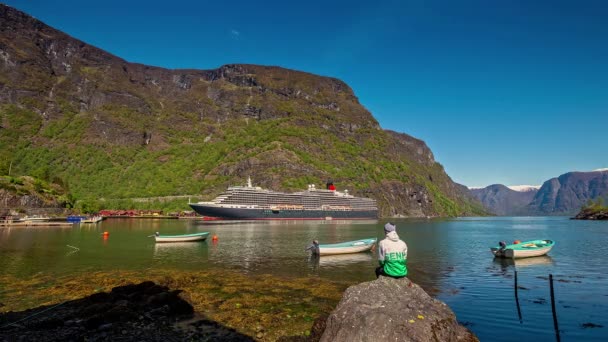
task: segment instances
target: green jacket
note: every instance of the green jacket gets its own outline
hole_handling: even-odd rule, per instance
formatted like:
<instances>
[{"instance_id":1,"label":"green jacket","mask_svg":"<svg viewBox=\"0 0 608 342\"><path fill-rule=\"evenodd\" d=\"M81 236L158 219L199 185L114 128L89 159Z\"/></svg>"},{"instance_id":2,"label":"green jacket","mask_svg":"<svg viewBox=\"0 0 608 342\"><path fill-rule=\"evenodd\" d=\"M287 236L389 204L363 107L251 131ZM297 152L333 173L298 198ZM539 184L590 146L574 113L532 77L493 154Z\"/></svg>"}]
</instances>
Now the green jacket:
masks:
<instances>
[{"instance_id":1,"label":"green jacket","mask_svg":"<svg viewBox=\"0 0 608 342\"><path fill-rule=\"evenodd\" d=\"M396 232L388 232L385 239L380 241L378 250L379 254L379 263L383 268L385 274L396 277L402 277L408 275L407 264L407 253L408 249L406 243L400 239Z\"/></svg>"}]
</instances>

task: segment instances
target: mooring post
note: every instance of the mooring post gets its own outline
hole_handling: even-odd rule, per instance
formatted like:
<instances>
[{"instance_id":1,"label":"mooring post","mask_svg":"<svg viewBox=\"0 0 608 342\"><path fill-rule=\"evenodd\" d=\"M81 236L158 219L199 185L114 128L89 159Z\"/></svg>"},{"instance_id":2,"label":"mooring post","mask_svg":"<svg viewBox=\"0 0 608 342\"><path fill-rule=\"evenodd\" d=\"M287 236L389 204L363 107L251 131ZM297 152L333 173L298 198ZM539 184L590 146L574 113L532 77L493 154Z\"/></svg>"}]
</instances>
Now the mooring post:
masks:
<instances>
[{"instance_id":1,"label":"mooring post","mask_svg":"<svg viewBox=\"0 0 608 342\"><path fill-rule=\"evenodd\" d=\"M514 287L516 304L517 308L518 316L520 323L523 323L521 311L518 298L518 283L517 272L515 269L514 274Z\"/></svg>"},{"instance_id":2,"label":"mooring post","mask_svg":"<svg viewBox=\"0 0 608 342\"><path fill-rule=\"evenodd\" d=\"M560 342L560 339L559 330L555 304L554 294L553 279L553 275L551 274L549 275L550 289L551 302L553 318L555 332L557 341Z\"/></svg>"}]
</instances>

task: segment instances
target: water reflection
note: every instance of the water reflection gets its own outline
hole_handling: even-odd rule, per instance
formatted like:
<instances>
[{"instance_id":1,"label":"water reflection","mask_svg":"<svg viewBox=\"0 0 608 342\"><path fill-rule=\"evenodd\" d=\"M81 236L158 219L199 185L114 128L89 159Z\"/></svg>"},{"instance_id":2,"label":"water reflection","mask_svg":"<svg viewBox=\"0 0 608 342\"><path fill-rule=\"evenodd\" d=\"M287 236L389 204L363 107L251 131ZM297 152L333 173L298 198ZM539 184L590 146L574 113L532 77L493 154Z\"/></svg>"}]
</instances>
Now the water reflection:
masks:
<instances>
[{"instance_id":1,"label":"water reflection","mask_svg":"<svg viewBox=\"0 0 608 342\"><path fill-rule=\"evenodd\" d=\"M256 226L298 226L305 225L309 226L324 225L368 225L377 224L379 220L267 220L211 220L207 221L201 220L196 220L191 222L193 225L208 226L238 226L242 227L247 226L251 227Z\"/></svg>"},{"instance_id":2,"label":"water reflection","mask_svg":"<svg viewBox=\"0 0 608 342\"><path fill-rule=\"evenodd\" d=\"M563 218L509 218L491 217L448 220L417 220L395 219L398 234L408 245L408 277L451 306L461 322L468 322L481 341L495 339L498 331L509 331L509 338L525 340L532 334L539 340L554 338L551 310L547 303L549 293L547 275L556 275L555 290L558 301L557 309L564 338L577 341L605 340L605 329L582 329L580 325L587 323L608 326L608 296L605 285L608 266L599 250L603 250L608 242L607 223L574 221ZM312 260L304 249L314 238L329 243L373 237L383 238L383 221L251 221L204 222L185 220L111 219L102 222L102 227L46 228L0 228L0 271L6 274L27 278L38 272L61 276L77 273L115 269L144 270L150 267L178 269L230 268L245 273L300 277L310 275L352 284L375 279L374 270L377 265L377 253L362 253L322 257ZM549 256L521 259L494 259L488 248L503 240L534 240L541 236L559 241ZM156 231L169 235L209 231L211 236L217 235L220 240L185 244L156 244L149 236ZM520 323L514 292L514 269L518 270L519 300L525 321ZM102 231L109 231L109 239L103 240Z\"/></svg>"},{"instance_id":3,"label":"water reflection","mask_svg":"<svg viewBox=\"0 0 608 342\"><path fill-rule=\"evenodd\" d=\"M206 242L202 241L197 241L193 242L184 242L162 243L154 243L154 259L163 262L203 262L208 260L209 252L209 248Z\"/></svg>"},{"instance_id":4,"label":"water reflection","mask_svg":"<svg viewBox=\"0 0 608 342\"><path fill-rule=\"evenodd\" d=\"M494 258L493 262L503 267L501 268L516 267L543 266L550 266L554 265L554 261L553 261L552 257L546 255L544 256L533 257L527 258L514 259L508 258Z\"/></svg>"}]
</instances>

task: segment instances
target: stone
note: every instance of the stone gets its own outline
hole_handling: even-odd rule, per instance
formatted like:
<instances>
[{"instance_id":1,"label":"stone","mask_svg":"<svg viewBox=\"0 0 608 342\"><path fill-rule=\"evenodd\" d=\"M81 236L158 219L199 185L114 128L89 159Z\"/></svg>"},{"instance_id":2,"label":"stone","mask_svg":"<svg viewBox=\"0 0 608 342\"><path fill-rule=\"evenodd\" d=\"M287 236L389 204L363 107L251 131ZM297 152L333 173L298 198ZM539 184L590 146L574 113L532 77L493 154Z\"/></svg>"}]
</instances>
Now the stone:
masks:
<instances>
[{"instance_id":1,"label":"stone","mask_svg":"<svg viewBox=\"0 0 608 342\"><path fill-rule=\"evenodd\" d=\"M421 287L413 283L407 278L395 279L382 276L378 279L349 287L345 292L339 304L327 319L325 330L321 338L322 342L337 341L346 341L351 342L364 341L478 341L477 337L465 327L459 324L454 313L446 304L429 296Z\"/></svg>"}]
</instances>

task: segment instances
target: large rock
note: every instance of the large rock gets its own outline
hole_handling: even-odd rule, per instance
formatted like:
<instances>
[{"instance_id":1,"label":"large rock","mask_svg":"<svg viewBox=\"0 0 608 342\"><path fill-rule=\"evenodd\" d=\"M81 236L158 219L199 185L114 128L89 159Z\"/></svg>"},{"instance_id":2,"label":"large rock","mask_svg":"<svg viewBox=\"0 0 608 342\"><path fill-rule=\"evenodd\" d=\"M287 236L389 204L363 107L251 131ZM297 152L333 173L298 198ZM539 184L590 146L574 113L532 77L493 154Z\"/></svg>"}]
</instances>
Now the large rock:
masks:
<instances>
[{"instance_id":1,"label":"large rock","mask_svg":"<svg viewBox=\"0 0 608 342\"><path fill-rule=\"evenodd\" d=\"M478 341L477 337L466 328L458 323L452 310L444 303L429 296L423 289L406 278L396 279L381 276L379 279L349 287L345 292L339 304L329 317L321 341L422 341Z\"/></svg>"}]
</instances>

